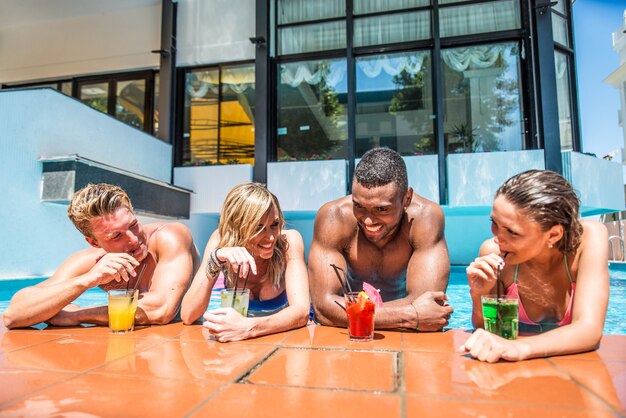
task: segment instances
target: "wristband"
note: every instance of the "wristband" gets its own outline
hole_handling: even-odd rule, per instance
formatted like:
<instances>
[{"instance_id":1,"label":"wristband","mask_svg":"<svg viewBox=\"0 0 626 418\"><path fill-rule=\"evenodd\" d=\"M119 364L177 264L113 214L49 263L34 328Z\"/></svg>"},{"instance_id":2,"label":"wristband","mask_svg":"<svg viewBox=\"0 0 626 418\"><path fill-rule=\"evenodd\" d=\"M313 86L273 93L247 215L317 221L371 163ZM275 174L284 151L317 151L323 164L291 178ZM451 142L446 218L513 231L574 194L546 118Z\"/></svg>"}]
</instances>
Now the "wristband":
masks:
<instances>
[{"instance_id":1,"label":"wristband","mask_svg":"<svg viewBox=\"0 0 626 418\"><path fill-rule=\"evenodd\" d=\"M418 311L414 304L412 303L409 304L413 307L414 311L415 309L416 317L416 322L415 331L419 331L419 316Z\"/></svg>"}]
</instances>

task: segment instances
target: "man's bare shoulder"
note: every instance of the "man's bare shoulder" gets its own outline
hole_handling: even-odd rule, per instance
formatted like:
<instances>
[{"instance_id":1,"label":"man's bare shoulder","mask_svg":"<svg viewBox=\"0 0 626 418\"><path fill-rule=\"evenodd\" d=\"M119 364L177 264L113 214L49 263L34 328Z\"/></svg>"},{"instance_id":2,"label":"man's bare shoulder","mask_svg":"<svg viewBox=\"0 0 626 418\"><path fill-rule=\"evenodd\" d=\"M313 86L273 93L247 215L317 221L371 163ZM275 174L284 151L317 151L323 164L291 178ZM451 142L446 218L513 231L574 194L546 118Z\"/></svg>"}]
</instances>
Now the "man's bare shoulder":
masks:
<instances>
[{"instance_id":1,"label":"man's bare shoulder","mask_svg":"<svg viewBox=\"0 0 626 418\"><path fill-rule=\"evenodd\" d=\"M348 195L329 202L323 205L318 211L316 217L316 223L319 222L325 224L338 222L355 224L356 220L353 213L352 195Z\"/></svg>"},{"instance_id":2,"label":"man's bare shoulder","mask_svg":"<svg viewBox=\"0 0 626 418\"><path fill-rule=\"evenodd\" d=\"M441 206L437 203L423 197L414 192L412 198L411 203L407 209L408 216L419 222L430 223L434 221L438 221L440 222L444 220L444 214Z\"/></svg>"},{"instance_id":3,"label":"man's bare shoulder","mask_svg":"<svg viewBox=\"0 0 626 418\"><path fill-rule=\"evenodd\" d=\"M319 241L339 243L350 239L353 233L356 229L356 220L353 213L352 195L348 195L324 204L318 211L315 220L313 241Z\"/></svg>"},{"instance_id":4,"label":"man's bare shoulder","mask_svg":"<svg viewBox=\"0 0 626 418\"><path fill-rule=\"evenodd\" d=\"M149 234L154 237L155 241L159 244L168 245L189 245L193 240L190 230L184 224L176 222L169 223L161 222L146 224L146 229Z\"/></svg>"}]
</instances>

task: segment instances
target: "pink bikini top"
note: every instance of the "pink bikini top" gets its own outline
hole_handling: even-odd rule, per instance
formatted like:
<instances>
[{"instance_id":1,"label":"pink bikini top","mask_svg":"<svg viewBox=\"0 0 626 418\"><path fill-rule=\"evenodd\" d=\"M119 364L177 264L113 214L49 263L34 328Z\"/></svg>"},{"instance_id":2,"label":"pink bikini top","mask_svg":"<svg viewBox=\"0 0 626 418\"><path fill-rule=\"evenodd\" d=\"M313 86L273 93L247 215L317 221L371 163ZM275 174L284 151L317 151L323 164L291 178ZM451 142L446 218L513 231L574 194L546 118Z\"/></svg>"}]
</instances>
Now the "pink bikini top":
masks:
<instances>
[{"instance_id":1,"label":"pink bikini top","mask_svg":"<svg viewBox=\"0 0 626 418\"><path fill-rule=\"evenodd\" d=\"M571 323L572 319L573 302L574 298L576 283L573 281L570 273L566 255L564 257L566 271L571 284L571 297L566 311L562 319L556 325L559 326L567 325ZM537 323L531 320L526 313L520 298L519 301L519 322L531 325L538 325L542 326L547 325L555 325L550 323ZM519 297L519 291L517 285L518 265L515 266L514 282L506 289L505 294L507 296Z\"/></svg>"}]
</instances>

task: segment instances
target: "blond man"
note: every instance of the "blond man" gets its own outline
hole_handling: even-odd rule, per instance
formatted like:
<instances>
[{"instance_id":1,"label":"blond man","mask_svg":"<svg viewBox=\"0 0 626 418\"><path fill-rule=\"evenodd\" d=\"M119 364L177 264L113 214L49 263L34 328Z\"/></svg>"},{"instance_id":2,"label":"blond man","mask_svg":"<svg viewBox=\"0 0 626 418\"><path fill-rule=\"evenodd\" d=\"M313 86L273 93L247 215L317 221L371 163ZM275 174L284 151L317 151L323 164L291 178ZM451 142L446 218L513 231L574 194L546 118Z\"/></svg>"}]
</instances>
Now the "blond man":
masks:
<instances>
[{"instance_id":1,"label":"blond man","mask_svg":"<svg viewBox=\"0 0 626 418\"><path fill-rule=\"evenodd\" d=\"M178 312L182 298L199 263L199 256L189 231L183 224L158 222L142 225L135 215L129 198L125 191L119 187L102 183L88 185L75 194L68 208L68 216L91 247L71 255L50 278L34 286L22 289L15 294L3 316L6 328L28 327L41 322L56 326L74 326L84 323L103 325L108 324L108 306L80 307L71 303L86 290L97 286L104 290L136 286L138 280L139 295L135 324L165 324L174 319Z\"/></svg>"}]
</instances>

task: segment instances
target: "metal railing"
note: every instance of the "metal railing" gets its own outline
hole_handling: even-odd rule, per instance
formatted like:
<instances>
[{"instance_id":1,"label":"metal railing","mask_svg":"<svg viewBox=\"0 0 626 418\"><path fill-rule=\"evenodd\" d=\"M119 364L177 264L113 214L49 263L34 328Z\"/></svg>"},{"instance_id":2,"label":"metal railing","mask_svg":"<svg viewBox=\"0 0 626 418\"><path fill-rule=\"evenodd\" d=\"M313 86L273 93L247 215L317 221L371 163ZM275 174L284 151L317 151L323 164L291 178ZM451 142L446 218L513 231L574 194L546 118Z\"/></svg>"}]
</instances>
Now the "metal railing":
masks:
<instances>
[{"instance_id":1,"label":"metal railing","mask_svg":"<svg viewBox=\"0 0 626 418\"><path fill-rule=\"evenodd\" d=\"M623 238L619 236L615 235L608 237L609 243L609 260L611 261L626 261L625 258L625 246ZM621 254L620 255L620 259L616 260L613 248L612 241L612 240L617 239L620 245Z\"/></svg>"}]
</instances>

